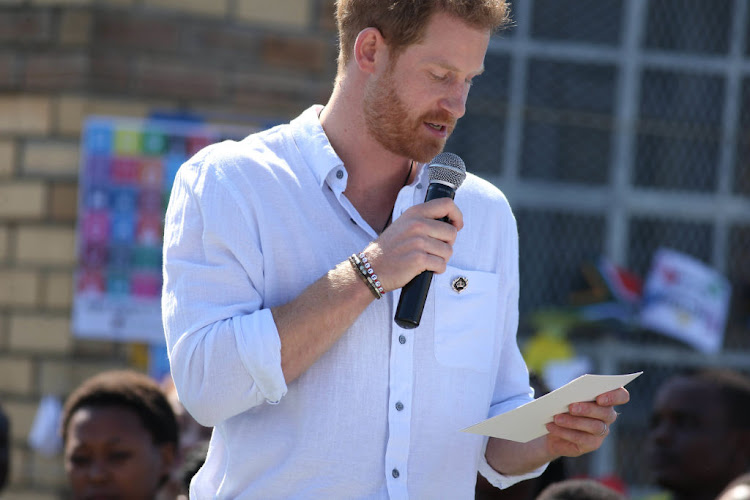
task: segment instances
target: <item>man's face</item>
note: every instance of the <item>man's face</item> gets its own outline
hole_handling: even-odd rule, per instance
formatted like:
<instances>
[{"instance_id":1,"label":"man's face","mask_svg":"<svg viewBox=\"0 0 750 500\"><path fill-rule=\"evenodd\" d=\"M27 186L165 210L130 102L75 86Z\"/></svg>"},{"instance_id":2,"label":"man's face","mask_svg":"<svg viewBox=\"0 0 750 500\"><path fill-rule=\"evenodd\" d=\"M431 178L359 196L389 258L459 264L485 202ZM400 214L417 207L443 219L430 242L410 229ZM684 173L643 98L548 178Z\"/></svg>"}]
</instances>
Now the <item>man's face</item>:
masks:
<instances>
[{"instance_id":1,"label":"man's face","mask_svg":"<svg viewBox=\"0 0 750 500\"><path fill-rule=\"evenodd\" d=\"M364 111L369 131L382 146L397 155L423 162L427 162L441 152L457 121L465 112L465 105L472 79L483 71L483 62L490 36L489 31L476 29L446 14L434 14L428 23L424 38L420 43L407 47L395 61L389 61L389 65L369 81L365 90Z\"/></svg>"},{"instance_id":2,"label":"man's face","mask_svg":"<svg viewBox=\"0 0 750 500\"><path fill-rule=\"evenodd\" d=\"M686 378L677 378L669 381L660 389L655 399L647 445L648 458L657 483L673 492L714 492L712 498L736 475L737 452L732 433L729 428L725 407L717 390L707 383Z\"/></svg>"}]
</instances>

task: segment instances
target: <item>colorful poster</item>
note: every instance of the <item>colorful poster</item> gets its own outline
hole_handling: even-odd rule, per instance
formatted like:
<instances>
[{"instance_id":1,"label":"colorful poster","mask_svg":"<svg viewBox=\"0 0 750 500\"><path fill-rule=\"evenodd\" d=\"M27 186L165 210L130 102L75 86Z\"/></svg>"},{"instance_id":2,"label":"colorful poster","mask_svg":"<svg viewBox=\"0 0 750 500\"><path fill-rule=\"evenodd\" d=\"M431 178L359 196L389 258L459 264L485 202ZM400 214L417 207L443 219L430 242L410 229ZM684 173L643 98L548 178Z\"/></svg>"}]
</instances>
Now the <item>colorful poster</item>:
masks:
<instances>
[{"instance_id":1,"label":"colorful poster","mask_svg":"<svg viewBox=\"0 0 750 500\"><path fill-rule=\"evenodd\" d=\"M114 340L160 343L164 341L160 310L163 220L173 181L180 166L198 151L211 144L227 139L239 140L258 129L162 120L138 120L109 117L92 117L85 122L82 135L77 238L77 261L71 330L76 336Z\"/></svg>"},{"instance_id":2,"label":"colorful poster","mask_svg":"<svg viewBox=\"0 0 750 500\"><path fill-rule=\"evenodd\" d=\"M640 314L640 325L682 341L703 352L710 353L719 352L722 348L731 292L731 286L726 278L710 267L690 256L668 249L660 249L654 257L651 269L647 277Z\"/></svg>"}]
</instances>

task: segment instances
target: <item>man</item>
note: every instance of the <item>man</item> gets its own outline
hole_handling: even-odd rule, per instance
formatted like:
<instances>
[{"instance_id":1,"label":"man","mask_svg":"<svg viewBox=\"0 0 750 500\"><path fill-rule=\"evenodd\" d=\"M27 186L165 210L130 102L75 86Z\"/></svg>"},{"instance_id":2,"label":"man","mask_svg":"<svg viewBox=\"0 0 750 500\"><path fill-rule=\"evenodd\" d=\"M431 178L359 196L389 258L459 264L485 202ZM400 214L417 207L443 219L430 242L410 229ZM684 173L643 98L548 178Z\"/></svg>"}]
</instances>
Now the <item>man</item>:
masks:
<instances>
[{"instance_id":1,"label":"man","mask_svg":"<svg viewBox=\"0 0 750 500\"><path fill-rule=\"evenodd\" d=\"M504 196L491 185L469 174L453 200L446 198L423 203L429 181L424 164L440 152L464 109L471 81L481 73L491 31L507 19L503 0L388 1L342 0L336 5L341 47L335 88L326 107L313 106L289 124L236 142L208 148L180 168L166 218L163 314L173 376L181 401L200 423L215 427L206 463L192 481L191 498L472 498L478 469L494 484L502 487L541 473L546 463L560 455L577 455L598 448L616 416L612 406L627 402L628 393L622 388L600 396L598 402L571 405L571 414L558 415L547 436L526 444L488 440L461 432L462 428L532 400L527 371L517 347L518 252L515 222ZM405 331L392 321L401 288L425 269L436 273L419 328ZM377 286L362 276L356 263L366 257L379 278ZM467 285L460 295L450 284L461 277Z\"/></svg>"},{"instance_id":2,"label":"man","mask_svg":"<svg viewBox=\"0 0 750 500\"><path fill-rule=\"evenodd\" d=\"M688 375L678 375L667 380L659 389L655 398L647 449L649 461L657 483L672 493L672 500L715 500L733 479L750 470L750 423L747 418L750 407L750 379L736 372L711 370Z\"/></svg>"}]
</instances>

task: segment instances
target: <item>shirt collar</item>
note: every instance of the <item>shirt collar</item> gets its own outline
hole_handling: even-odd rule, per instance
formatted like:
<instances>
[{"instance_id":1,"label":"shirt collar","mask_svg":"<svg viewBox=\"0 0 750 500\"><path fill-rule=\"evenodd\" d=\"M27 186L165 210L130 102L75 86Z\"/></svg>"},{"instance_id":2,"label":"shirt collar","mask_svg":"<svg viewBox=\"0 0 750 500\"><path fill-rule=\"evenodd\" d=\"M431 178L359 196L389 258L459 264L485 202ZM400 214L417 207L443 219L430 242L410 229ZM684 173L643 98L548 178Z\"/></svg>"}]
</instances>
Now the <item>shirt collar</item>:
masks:
<instances>
[{"instance_id":1,"label":"shirt collar","mask_svg":"<svg viewBox=\"0 0 750 500\"><path fill-rule=\"evenodd\" d=\"M339 193L345 190L348 177L344 164L332 147L319 120L319 116L324 106L317 104L307 109L291 122L294 140L304 160L310 168L318 184L321 189L326 181L335 192ZM426 187L429 183L429 177L425 163L415 163L416 172L413 184L422 184Z\"/></svg>"},{"instance_id":2,"label":"shirt collar","mask_svg":"<svg viewBox=\"0 0 750 500\"><path fill-rule=\"evenodd\" d=\"M318 184L321 188L327 180L331 186L340 185L342 192L346 182L346 173L343 162L338 156L331 145L323 129L318 116L323 109L323 105L313 105L291 122L293 138L301 155L315 177ZM337 172L343 172L337 176Z\"/></svg>"}]
</instances>

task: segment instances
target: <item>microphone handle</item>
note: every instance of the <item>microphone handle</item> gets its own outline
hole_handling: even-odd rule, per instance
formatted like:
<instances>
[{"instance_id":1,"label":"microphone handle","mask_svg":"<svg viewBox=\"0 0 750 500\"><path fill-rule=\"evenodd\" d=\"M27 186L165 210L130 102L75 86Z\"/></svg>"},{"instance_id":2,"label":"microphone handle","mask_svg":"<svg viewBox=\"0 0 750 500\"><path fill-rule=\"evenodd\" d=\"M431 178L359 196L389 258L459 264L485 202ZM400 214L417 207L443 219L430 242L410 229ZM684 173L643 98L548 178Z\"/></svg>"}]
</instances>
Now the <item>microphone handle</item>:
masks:
<instances>
[{"instance_id":1,"label":"microphone handle","mask_svg":"<svg viewBox=\"0 0 750 500\"><path fill-rule=\"evenodd\" d=\"M394 320L401 328L408 329L412 329L419 326L424 307L431 283L433 272L426 270L416 276L403 287L401 293ZM453 199L455 196L455 189L441 183L430 183L425 199L425 202L435 199L442 198L449 198ZM437 220L445 222L449 222L448 216Z\"/></svg>"}]
</instances>

